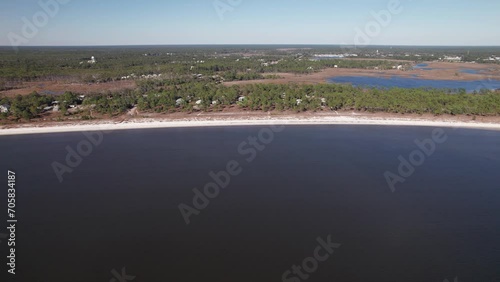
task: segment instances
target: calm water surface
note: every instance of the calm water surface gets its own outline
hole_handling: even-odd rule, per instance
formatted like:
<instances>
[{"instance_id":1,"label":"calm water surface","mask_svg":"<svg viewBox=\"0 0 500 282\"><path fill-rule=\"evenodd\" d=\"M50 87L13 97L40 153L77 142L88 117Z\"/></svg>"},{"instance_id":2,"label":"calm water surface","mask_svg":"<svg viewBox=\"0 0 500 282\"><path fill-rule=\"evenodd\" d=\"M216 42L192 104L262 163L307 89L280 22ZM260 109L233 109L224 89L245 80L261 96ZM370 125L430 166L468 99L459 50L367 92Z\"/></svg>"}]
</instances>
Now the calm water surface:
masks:
<instances>
[{"instance_id":1,"label":"calm water surface","mask_svg":"<svg viewBox=\"0 0 500 282\"><path fill-rule=\"evenodd\" d=\"M416 78L394 77L389 78L379 77L346 76L340 76L338 77L330 78L328 82L335 83L351 84L356 87L394 88L394 87L403 88L423 88L446 89L450 89L455 90L464 89L468 92L478 91L482 89L487 89L491 90L500 89L500 80L487 80L465 81L441 80L432 80Z\"/></svg>"},{"instance_id":2,"label":"calm water surface","mask_svg":"<svg viewBox=\"0 0 500 282\"><path fill-rule=\"evenodd\" d=\"M107 282L114 278L111 270L126 267L127 274L136 276L135 282L172 281L280 281L283 273L312 254L317 245L316 238L329 236L342 246L306 281L441 281L457 277L462 281L500 281L500 132L445 129L448 139L392 194L382 174L388 170L395 172L399 163L398 156L408 157L416 147L413 140L431 138L433 128L317 126L313 127L287 127L249 164L238 152L238 146L250 136L256 136L262 127L142 130L106 133L102 144L60 183L51 168L52 161L64 162L66 145L74 148L85 137L81 133L26 136L0 137L1 170L14 169L17 173L18 228L17 281L62 282ZM194 187L200 188L210 181L209 172L223 170L230 159L238 161L243 169L242 174L232 179L229 186L186 226L178 209L179 203L191 203ZM6 243L0 243L2 270L6 260ZM4 209L6 201L6 188L0 197ZM2 211L2 223L7 219Z\"/></svg>"}]
</instances>

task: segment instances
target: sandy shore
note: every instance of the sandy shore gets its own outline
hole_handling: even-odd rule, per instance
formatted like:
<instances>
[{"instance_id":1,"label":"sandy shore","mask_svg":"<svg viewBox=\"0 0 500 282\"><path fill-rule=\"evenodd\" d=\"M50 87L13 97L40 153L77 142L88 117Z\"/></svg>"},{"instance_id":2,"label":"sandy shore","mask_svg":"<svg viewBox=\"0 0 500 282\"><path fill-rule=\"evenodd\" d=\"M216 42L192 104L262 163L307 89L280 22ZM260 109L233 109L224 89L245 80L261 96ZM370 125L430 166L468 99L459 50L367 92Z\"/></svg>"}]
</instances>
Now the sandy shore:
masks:
<instances>
[{"instance_id":1,"label":"sandy shore","mask_svg":"<svg viewBox=\"0 0 500 282\"><path fill-rule=\"evenodd\" d=\"M178 119L161 119L157 118L147 119L132 119L120 122L112 121L86 122L72 123L59 125L55 124L47 124L43 125L29 124L11 128L6 128L0 129L0 136L34 134L63 133L89 131L108 131L142 129L177 128L210 127L237 126L257 126L280 125L348 125L399 126L410 127L414 126L423 127L440 127L469 128L491 130L500 130L500 123L492 122L484 122L438 119L412 118L402 118L388 117L368 116L356 115L354 112L352 116L307 116L273 116L269 115L265 116L239 117L197 117Z\"/></svg>"}]
</instances>

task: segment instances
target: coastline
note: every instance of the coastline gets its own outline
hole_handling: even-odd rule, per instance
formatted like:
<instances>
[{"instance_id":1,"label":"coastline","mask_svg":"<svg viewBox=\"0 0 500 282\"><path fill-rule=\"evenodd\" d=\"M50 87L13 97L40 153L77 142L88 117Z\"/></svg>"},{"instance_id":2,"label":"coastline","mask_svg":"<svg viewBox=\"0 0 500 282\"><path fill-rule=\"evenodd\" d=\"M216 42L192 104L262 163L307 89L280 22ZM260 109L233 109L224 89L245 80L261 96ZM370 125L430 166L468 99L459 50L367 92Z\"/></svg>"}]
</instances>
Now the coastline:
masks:
<instances>
[{"instance_id":1,"label":"coastline","mask_svg":"<svg viewBox=\"0 0 500 282\"><path fill-rule=\"evenodd\" d=\"M496 130L500 131L500 123L495 122L473 121L465 121L458 119L450 119L444 118L438 119L407 117L401 117L373 115L358 115L352 112L352 115L311 115L307 116L301 115L292 115L274 116L270 115L250 116L217 116L199 117L179 118L175 119L171 118L151 118L131 119L119 121L106 120L102 121L86 122L78 122L61 124L53 123L39 125L35 124L26 124L10 128L3 127L0 131L0 136L61 133L65 133L89 131L108 131L129 130L175 128L217 127L240 126L257 126L280 125L296 126L303 125L348 125L357 126L361 125L376 126L428 127L441 127L492 130Z\"/></svg>"}]
</instances>

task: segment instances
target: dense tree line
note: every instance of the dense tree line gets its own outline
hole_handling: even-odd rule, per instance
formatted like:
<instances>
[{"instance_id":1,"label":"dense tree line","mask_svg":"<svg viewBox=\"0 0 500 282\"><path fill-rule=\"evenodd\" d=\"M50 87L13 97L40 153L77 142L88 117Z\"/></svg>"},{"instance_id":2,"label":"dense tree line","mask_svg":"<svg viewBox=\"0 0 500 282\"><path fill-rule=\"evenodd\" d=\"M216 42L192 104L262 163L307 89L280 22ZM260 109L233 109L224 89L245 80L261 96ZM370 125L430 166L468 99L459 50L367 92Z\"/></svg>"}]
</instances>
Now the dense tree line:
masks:
<instances>
[{"instance_id":1,"label":"dense tree line","mask_svg":"<svg viewBox=\"0 0 500 282\"><path fill-rule=\"evenodd\" d=\"M401 89L397 88L387 89L365 89L339 84L302 85L290 84L277 85L273 84L254 84L228 87L220 84L197 82L192 82L164 88L154 88L143 91L139 88L135 90L129 90L113 93L88 95L82 102L77 94L68 92L58 97L42 95L35 93L25 96L17 96L13 98L1 98L0 104L10 105L10 111L1 117L27 120L40 116L44 108L51 105L57 98L62 116L74 115L86 118L93 115L90 111L110 116L120 115L135 106L142 112L170 113L174 112L219 111L227 107L238 107L245 110L260 111L318 111L349 110L375 112L424 114L428 113L438 115L444 114L459 115L500 115L500 93L483 90L479 93L467 94L463 91L455 92L433 89ZM79 105L80 111L69 113L68 108Z\"/></svg>"},{"instance_id":2,"label":"dense tree line","mask_svg":"<svg viewBox=\"0 0 500 282\"><path fill-rule=\"evenodd\" d=\"M42 113L44 107L46 107L53 103L53 97L39 94L35 92L31 94L24 96L19 95L13 98L4 98L0 99L0 105L6 105L10 106L9 113L2 113L2 118L6 118L11 116L17 119L23 119L28 120L36 117Z\"/></svg>"}]
</instances>

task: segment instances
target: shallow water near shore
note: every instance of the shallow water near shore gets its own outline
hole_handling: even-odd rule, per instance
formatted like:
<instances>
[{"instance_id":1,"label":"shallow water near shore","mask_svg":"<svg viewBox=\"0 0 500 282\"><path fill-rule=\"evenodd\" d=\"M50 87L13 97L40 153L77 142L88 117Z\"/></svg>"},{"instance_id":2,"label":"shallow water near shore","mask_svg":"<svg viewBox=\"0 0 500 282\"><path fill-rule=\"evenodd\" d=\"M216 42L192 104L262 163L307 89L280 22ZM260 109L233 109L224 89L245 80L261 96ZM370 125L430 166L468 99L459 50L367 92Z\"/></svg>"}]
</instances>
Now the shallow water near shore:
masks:
<instances>
[{"instance_id":1,"label":"shallow water near shore","mask_svg":"<svg viewBox=\"0 0 500 282\"><path fill-rule=\"evenodd\" d=\"M327 80L331 83L336 83L351 84L356 87L394 88L396 87L401 88L424 88L447 89L451 89L457 91L460 89L464 89L469 93L483 89L492 90L500 89L500 80L487 80L465 81L443 80L434 80L415 78L396 77L396 76L390 78L376 77L350 76L340 76Z\"/></svg>"},{"instance_id":2,"label":"shallow water near shore","mask_svg":"<svg viewBox=\"0 0 500 282\"><path fill-rule=\"evenodd\" d=\"M319 264L307 281L439 281L456 277L461 281L497 281L500 277L500 188L500 131L444 128L447 138L405 182L396 185L396 192L392 193L384 177L386 171L398 172L399 156L406 158L417 148L414 141L432 138L433 127L337 126L288 126L248 162L248 154L241 155L237 148L250 137L258 135L265 126L248 127L183 128L117 131L105 133L103 140L60 184L51 166L53 162L65 163L67 145L74 149L86 137L80 133L0 137L0 148L3 152L1 170L13 169L17 174L18 251L17 258L18 281L111 281L114 269L137 277L132 281L282 281L282 274L313 254L319 237L331 235L332 241L341 244L328 260ZM182 203L192 205L193 188L201 189L212 180L208 173L222 171L232 159L240 164L243 173L232 178L229 185L186 225L177 206ZM0 245L3 254L7 253L5 242ZM5 204L7 195L5 190L0 199Z\"/></svg>"}]
</instances>

